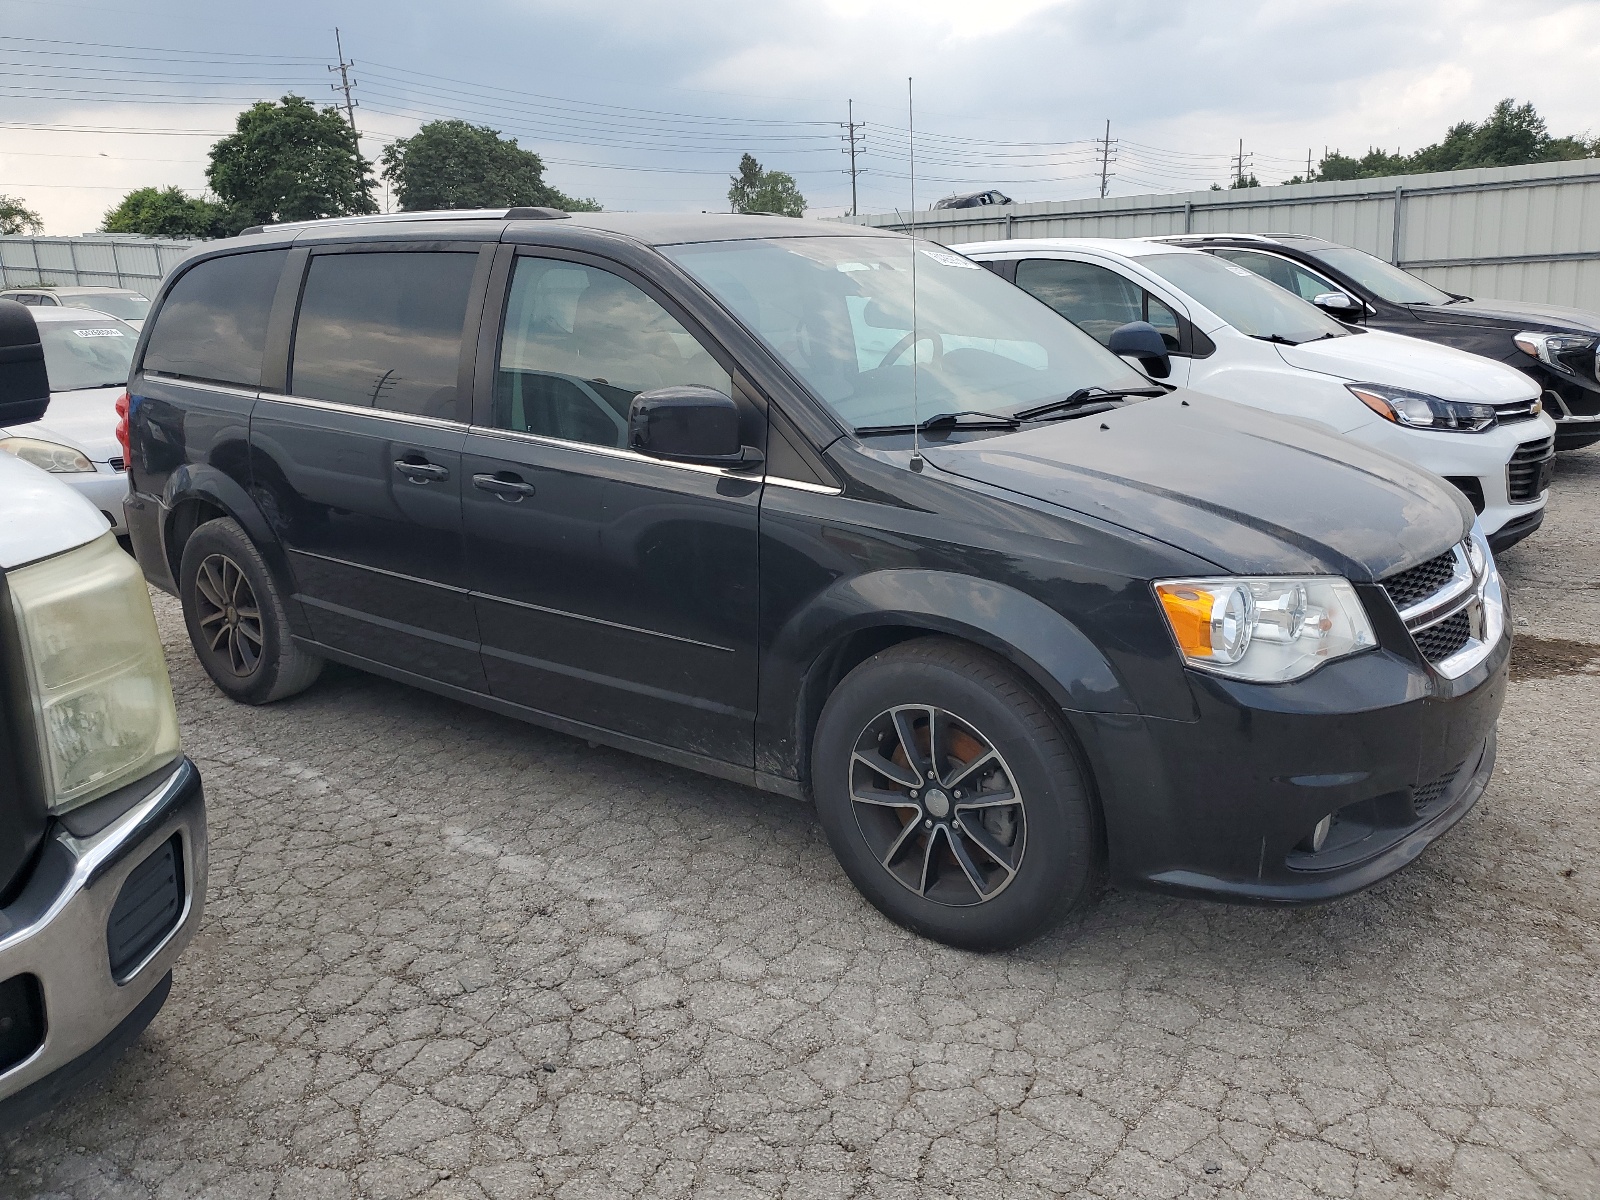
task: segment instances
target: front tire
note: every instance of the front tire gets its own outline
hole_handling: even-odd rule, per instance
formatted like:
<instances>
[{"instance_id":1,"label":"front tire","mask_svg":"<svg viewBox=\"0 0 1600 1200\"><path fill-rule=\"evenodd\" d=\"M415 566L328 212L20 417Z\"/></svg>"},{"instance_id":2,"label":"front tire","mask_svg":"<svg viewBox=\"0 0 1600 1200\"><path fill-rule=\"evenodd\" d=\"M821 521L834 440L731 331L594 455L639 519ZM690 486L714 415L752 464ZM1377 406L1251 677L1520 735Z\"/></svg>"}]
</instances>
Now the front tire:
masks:
<instances>
[{"instance_id":1,"label":"front tire","mask_svg":"<svg viewBox=\"0 0 1600 1200\"><path fill-rule=\"evenodd\" d=\"M924 638L894 646L857 666L828 697L814 740L811 774L819 818L841 865L862 893L891 920L947 944L980 951L1011 948L1046 931L1097 895L1103 874L1099 822L1070 736L1045 700L1001 658L947 638Z\"/></svg>"},{"instance_id":2,"label":"front tire","mask_svg":"<svg viewBox=\"0 0 1600 1200\"><path fill-rule=\"evenodd\" d=\"M233 700L254 705L266 704L297 693L312 685L322 670L323 659L304 651L293 641L283 599L264 559L239 525L230 518L219 518L200 525L185 544L179 571L179 594L191 642L201 663L215 684Z\"/></svg>"}]
</instances>

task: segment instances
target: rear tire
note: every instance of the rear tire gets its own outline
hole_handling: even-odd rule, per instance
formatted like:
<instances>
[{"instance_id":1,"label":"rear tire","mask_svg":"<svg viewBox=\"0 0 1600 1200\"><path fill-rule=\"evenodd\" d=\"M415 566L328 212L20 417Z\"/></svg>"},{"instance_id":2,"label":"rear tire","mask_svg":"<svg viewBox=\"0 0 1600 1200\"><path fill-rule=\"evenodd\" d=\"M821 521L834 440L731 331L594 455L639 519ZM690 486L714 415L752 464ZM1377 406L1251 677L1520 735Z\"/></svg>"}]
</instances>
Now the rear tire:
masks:
<instances>
[{"instance_id":1,"label":"rear tire","mask_svg":"<svg viewBox=\"0 0 1600 1200\"><path fill-rule=\"evenodd\" d=\"M232 699L254 705L270 703L307 689L320 675L324 660L303 650L293 641L283 599L266 562L240 526L231 518L218 518L200 525L185 544L179 570L179 594L190 638L200 662L216 685Z\"/></svg>"},{"instance_id":2,"label":"rear tire","mask_svg":"<svg viewBox=\"0 0 1600 1200\"><path fill-rule=\"evenodd\" d=\"M896 645L858 665L828 697L814 738L811 773L819 819L841 865L862 893L890 919L937 941L974 950L1008 949L1041 934L1099 895L1104 872L1098 816L1070 736L1048 702L1004 660L964 643L934 636Z\"/></svg>"}]
</instances>

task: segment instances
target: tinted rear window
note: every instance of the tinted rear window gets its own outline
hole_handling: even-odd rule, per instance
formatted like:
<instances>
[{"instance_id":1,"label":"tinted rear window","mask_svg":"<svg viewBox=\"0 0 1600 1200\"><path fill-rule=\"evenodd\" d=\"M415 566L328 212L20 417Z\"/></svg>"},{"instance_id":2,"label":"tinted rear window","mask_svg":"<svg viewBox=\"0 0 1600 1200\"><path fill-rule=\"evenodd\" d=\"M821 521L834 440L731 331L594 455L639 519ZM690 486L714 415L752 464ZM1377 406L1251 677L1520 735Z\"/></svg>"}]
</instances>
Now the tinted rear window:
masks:
<instances>
[{"instance_id":1,"label":"tinted rear window","mask_svg":"<svg viewBox=\"0 0 1600 1200\"><path fill-rule=\"evenodd\" d=\"M287 249L234 255L203 261L186 272L176 283L161 306L142 362L145 370L248 387L259 387L268 319Z\"/></svg>"},{"instance_id":2,"label":"tinted rear window","mask_svg":"<svg viewBox=\"0 0 1600 1200\"><path fill-rule=\"evenodd\" d=\"M476 252L372 252L313 256L301 300L295 335L291 387L296 396L456 420L458 367L467 302L478 257Z\"/></svg>"}]
</instances>

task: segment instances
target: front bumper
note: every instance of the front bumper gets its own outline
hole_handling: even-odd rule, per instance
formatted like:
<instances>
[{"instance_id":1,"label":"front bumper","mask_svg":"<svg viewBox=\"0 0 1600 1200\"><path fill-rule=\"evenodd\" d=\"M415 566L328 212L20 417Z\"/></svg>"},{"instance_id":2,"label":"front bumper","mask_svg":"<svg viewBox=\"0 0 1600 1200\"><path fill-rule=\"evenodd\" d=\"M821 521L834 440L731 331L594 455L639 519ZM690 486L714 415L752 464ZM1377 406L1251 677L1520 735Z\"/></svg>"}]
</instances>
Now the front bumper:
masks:
<instances>
[{"instance_id":1,"label":"front bumper","mask_svg":"<svg viewBox=\"0 0 1600 1200\"><path fill-rule=\"evenodd\" d=\"M1074 714L1099 782L1114 880L1129 886L1242 901L1293 904L1328 900L1369 886L1403 867L1464 816L1482 794L1494 766L1496 722L1504 699L1511 640L1507 632L1483 662L1453 681L1440 676L1423 662L1383 648L1330 664L1303 681L1275 686L1245 684L1193 674L1198 720L1184 721L1110 714ZM1302 849L1318 821L1334 813L1333 827L1319 854Z\"/></svg>"},{"instance_id":2,"label":"front bumper","mask_svg":"<svg viewBox=\"0 0 1600 1200\"><path fill-rule=\"evenodd\" d=\"M96 472L61 474L54 476L75 489L93 504L106 518L115 535L122 536L127 532L124 514L124 502L130 492L127 472L116 470L107 463L96 463Z\"/></svg>"},{"instance_id":3,"label":"front bumper","mask_svg":"<svg viewBox=\"0 0 1600 1200\"><path fill-rule=\"evenodd\" d=\"M155 1015L170 983L171 968L200 921L207 875L206 817L199 771L185 758L138 789L132 804L99 830L78 836L94 805L57 821L21 894L0 913L0 992L11 1004L7 1065L0 1067L0 1128L17 1125L46 1109L114 1059Z\"/></svg>"}]
</instances>

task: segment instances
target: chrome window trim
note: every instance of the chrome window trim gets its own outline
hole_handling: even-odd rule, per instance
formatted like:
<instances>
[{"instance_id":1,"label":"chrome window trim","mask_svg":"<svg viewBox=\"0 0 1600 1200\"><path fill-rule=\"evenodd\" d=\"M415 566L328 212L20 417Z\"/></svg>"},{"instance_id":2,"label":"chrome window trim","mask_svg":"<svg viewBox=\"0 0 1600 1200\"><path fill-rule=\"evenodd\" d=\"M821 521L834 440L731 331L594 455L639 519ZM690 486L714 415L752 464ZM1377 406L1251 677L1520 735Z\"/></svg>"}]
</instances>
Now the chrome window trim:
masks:
<instances>
[{"instance_id":1,"label":"chrome window trim","mask_svg":"<svg viewBox=\"0 0 1600 1200\"><path fill-rule=\"evenodd\" d=\"M629 449L582 442L490 426L471 425L469 432L503 440L518 441L607 457L657 465L674 469L740 480L755 481L765 477L728 468L704 464L679 462L658 458Z\"/></svg>"},{"instance_id":2,"label":"chrome window trim","mask_svg":"<svg viewBox=\"0 0 1600 1200\"><path fill-rule=\"evenodd\" d=\"M794 480L778 476L768 475L763 477L763 482L770 485L824 495L837 496L843 494L843 488L838 486L815 483L807 481Z\"/></svg>"},{"instance_id":3,"label":"chrome window trim","mask_svg":"<svg viewBox=\"0 0 1600 1200\"><path fill-rule=\"evenodd\" d=\"M466 429L468 423L457 420L435 417L372 406L360 406L328 401L286 393L263 393L258 396L263 400L281 401L292 405L392 419L407 423L437 428Z\"/></svg>"},{"instance_id":4,"label":"chrome window trim","mask_svg":"<svg viewBox=\"0 0 1600 1200\"><path fill-rule=\"evenodd\" d=\"M258 398L264 394L260 388L250 388L171 373L147 369L140 372L142 376L171 382L190 387L203 388L245 398Z\"/></svg>"}]
</instances>

